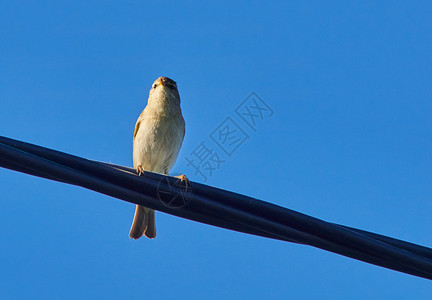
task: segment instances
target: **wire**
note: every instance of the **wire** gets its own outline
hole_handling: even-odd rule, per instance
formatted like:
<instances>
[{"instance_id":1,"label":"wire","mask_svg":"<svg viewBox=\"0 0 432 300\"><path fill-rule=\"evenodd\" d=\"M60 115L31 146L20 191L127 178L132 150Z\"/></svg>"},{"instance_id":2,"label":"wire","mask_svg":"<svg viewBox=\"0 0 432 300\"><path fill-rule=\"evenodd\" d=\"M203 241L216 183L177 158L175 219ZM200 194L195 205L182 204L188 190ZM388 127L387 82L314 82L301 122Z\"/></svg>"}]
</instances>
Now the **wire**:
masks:
<instances>
[{"instance_id":1,"label":"wire","mask_svg":"<svg viewBox=\"0 0 432 300\"><path fill-rule=\"evenodd\" d=\"M385 236L341 225L331 223L279 206L243 195L190 181L188 188L176 178L149 172L145 172L145 176L137 176L134 169L122 166L89 160L57 151L0 136L0 166L32 175L79 186L129 202L141 205L173 215L211 225L254 235L312 246L376 265L424 278L432 279L432 249Z\"/></svg>"}]
</instances>

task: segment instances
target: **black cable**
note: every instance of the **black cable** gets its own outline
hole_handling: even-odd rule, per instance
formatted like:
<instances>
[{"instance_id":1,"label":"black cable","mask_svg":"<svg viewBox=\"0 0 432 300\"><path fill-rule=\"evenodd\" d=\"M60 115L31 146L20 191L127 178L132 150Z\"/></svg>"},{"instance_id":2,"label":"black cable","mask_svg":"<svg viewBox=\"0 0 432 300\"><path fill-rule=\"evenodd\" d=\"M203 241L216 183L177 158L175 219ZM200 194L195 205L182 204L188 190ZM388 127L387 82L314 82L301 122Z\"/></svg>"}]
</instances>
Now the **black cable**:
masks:
<instances>
[{"instance_id":1,"label":"black cable","mask_svg":"<svg viewBox=\"0 0 432 300\"><path fill-rule=\"evenodd\" d=\"M432 249L369 232L323 221L273 204L242 195L193 182L186 188L178 183L176 178L148 172L142 177L137 176L134 169L85 159L57 151L7 138L0 136L0 166L21 172L83 187L133 203L142 205L180 217L228 229L275 239L309 245L384 267L421 277L432 279ZM164 197L182 199L184 205L176 206L165 202Z\"/></svg>"}]
</instances>

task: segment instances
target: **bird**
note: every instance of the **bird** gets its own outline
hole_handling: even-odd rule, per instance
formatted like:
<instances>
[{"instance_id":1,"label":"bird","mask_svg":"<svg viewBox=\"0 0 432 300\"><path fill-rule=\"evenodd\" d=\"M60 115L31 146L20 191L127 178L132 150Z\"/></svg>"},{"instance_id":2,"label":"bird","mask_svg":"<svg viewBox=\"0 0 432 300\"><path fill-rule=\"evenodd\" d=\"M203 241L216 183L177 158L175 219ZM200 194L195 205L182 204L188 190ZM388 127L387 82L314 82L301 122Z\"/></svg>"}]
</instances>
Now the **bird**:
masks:
<instances>
[{"instance_id":1,"label":"bird","mask_svg":"<svg viewBox=\"0 0 432 300\"><path fill-rule=\"evenodd\" d=\"M147 105L137 119L134 131L133 140L133 164L139 176L145 176L145 171L153 172L167 175L175 163L182 145L185 134L185 124L180 105L180 97L176 82L168 77L162 76L155 80L150 90ZM130 230L129 237L133 239L138 239L144 235L151 239L156 237L155 210L140 205L136 205L133 222ZM182 180L188 182L185 175L175 176Z\"/></svg>"}]
</instances>

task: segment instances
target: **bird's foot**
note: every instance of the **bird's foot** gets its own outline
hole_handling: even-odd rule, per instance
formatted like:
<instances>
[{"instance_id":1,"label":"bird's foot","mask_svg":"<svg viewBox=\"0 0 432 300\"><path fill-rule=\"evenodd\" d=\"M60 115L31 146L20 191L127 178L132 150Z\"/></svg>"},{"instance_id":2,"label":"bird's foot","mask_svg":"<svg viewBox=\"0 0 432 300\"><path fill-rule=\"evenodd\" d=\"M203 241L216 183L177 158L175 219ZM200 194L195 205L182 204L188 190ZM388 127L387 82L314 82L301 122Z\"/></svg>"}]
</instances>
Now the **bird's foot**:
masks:
<instances>
[{"instance_id":1,"label":"bird's foot","mask_svg":"<svg viewBox=\"0 0 432 300\"><path fill-rule=\"evenodd\" d=\"M137 168L137 172L138 176L143 176L144 174L144 170L141 165L138 165Z\"/></svg>"},{"instance_id":2,"label":"bird's foot","mask_svg":"<svg viewBox=\"0 0 432 300\"><path fill-rule=\"evenodd\" d=\"M181 180L182 183L184 180L185 184L185 187L188 188L190 184L190 183L187 177L183 174L182 175L174 176L175 177Z\"/></svg>"}]
</instances>

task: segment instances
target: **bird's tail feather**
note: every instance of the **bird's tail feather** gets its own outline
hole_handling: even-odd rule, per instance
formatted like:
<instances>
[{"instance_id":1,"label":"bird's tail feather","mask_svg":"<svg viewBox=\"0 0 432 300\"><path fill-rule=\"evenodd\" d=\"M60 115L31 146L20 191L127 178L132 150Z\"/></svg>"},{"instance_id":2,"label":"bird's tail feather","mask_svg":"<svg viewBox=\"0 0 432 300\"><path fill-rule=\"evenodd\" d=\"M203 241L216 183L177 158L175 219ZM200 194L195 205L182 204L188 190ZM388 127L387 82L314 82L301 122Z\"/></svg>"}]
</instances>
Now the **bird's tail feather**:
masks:
<instances>
[{"instance_id":1,"label":"bird's tail feather","mask_svg":"<svg viewBox=\"0 0 432 300\"><path fill-rule=\"evenodd\" d=\"M138 205L136 207L134 218L129 235L130 238L134 239L138 239L144 234L149 238L153 238L156 236L155 215L155 211L151 209Z\"/></svg>"},{"instance_id":2,"label":"bird's tail feather","mask_svg":"<svg viewBox=\"0 0 432 300\"><path fill-rule=\"evenodd\" d=\"M156 236L156 232L155 215L155 211L151 209L147 211L147 227L144 234L145 234L145 236L151 239L155 238Z\"/></svg>"}]
</instances>

